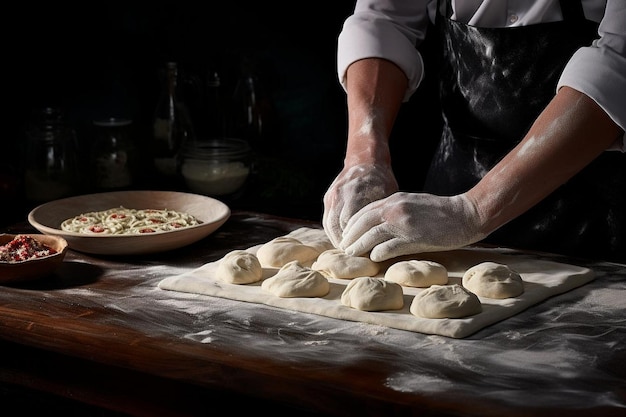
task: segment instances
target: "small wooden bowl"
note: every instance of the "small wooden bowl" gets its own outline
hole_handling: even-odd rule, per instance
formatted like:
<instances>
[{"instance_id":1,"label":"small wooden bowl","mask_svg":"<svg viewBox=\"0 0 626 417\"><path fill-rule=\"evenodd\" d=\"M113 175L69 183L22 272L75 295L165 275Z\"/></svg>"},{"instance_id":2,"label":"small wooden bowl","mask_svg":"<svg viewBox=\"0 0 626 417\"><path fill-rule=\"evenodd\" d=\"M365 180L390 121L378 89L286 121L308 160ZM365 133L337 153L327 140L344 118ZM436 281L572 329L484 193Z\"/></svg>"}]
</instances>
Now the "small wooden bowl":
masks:
<instances>
[{"instance_id":1,"label":"small wooden bowl","mask_svg":"<svg viewBox=\"0 0 626 417\"><path fill-rule=\"evenodd\" d=\"M57 252L48 256L17 262L0 262L0 284L30 280L46 276L53 272L62 263L68 248L68 243L63 237L38 234L22 234L32 238L48 246ZM10 242L18 235L5 234L0 234L0 246Z\"/></svg>"}]
</instances>

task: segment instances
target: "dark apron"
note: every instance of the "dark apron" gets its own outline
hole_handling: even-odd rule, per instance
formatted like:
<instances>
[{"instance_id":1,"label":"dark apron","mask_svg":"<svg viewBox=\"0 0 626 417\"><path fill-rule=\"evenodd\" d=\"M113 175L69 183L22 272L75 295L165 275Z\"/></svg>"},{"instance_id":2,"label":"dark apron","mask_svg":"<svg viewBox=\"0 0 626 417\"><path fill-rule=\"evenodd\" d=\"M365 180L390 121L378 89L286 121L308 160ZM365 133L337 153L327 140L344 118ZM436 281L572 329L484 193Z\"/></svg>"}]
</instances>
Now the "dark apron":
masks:
<instances>
[{"instance_id":1,"label":"dark apron","mask_svg":"<svg viewBox=\"0 0 626 417\"><path fill-rule=\"evenodd\" d=\"M597 35L597 23L585 19L579 2L568 0L560 1L565 21L510 28L483 28L471 26L449 19L452 7L444 0L440 4L436 25L442 44L440 96L444 123L441 139L426 179L425 191L441 195L452 195L464 192L473 186L507 153L523 138L536 118L554 96L557 82L566 63L579 47L590 44ZM539 250L576 256L626 262L626 157L621 152L605 152L598 159L536 206L490 235L485 242L519 248Z\"/></svg>"}]
</instances>

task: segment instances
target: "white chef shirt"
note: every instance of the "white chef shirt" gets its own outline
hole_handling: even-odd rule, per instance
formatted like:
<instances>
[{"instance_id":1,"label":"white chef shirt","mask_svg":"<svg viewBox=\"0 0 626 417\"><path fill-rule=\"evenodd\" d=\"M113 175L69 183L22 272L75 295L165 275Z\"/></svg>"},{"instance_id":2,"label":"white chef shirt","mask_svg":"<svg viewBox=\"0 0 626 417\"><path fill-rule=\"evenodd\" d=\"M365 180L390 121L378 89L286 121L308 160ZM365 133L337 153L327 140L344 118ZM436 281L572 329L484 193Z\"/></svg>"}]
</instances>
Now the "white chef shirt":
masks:
<instances>
[{"instance_id":1,"label":"white chef shirt","mask_svg":"<svg viewBox=\"0 0 626 417\"><path fill-rule=\"evenodd\" d=\"M353 14L346 19L338 39L337 66L339 80L345 89L345 72L350 64L363 58L376 57L392 61L404 71L410 82L405 96L406 101L415 92L424 75L423 61L416 47L424 39L429 20L434 23L437 0L357 0ZM577 50L567 64L556 87L568 86L584 93L593 99L622 129L626 130L626 0L582 0L585 17L599 23L599 38L590 45ZM563 20L559 0L452 0L453 14L451 18L470 25L484 27L507 27L519 26ZM626 152L626 133L623 139L612 148Z\"/></svg>"}]
</instances>

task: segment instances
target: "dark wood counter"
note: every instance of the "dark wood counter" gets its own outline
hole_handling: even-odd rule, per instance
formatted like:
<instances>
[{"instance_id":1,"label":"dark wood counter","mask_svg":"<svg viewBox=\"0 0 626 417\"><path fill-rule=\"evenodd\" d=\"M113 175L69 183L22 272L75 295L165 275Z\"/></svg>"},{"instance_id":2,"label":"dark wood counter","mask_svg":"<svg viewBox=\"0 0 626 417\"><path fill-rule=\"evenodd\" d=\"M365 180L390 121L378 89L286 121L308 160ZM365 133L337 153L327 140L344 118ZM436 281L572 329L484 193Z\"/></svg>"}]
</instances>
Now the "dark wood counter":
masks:
<instances>
[{"instance_id":1,"label":"dark wood counter","mask_svg":"<svg viewBox=\"0 0 626 417\"><path fill-rule=\"evenodd\" d=\"M188 247L161 254L130 257L100 257L69 251L62 266L52 276L36 281L0 287L0 380L11 395L13 389L35 395L65 398L106 412L133 415L210 415L219 409L231 413L239 411L296 412L302 415L327 415L550 416L560 413L570 416L626 415L626 319L626 265L569 260L595 269L599 275L594 282L544 302L462 340L396 330L217 298L178 293L157 289L159 280L220 258L231 249L250 247L312 223L247 212L234 212L228 222L212 235ZM27 224L18 224L5 232L33 232Z\"/></svg>"}]
</instances>

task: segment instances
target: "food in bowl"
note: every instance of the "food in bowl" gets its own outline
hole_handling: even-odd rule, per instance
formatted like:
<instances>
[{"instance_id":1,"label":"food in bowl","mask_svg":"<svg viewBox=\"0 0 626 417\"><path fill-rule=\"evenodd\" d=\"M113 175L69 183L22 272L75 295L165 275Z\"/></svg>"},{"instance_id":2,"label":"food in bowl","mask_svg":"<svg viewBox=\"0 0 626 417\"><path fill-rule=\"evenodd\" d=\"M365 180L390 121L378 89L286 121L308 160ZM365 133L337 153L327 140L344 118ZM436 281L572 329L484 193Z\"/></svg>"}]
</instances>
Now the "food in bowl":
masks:
<instances>
[{"instance_id":1,"label":"food in bowl","mask_svg":"<svg viewBox=\"0 0 626 417\"><path fill-rule=\"evenodd\" d=\"M16 235L12 240L0 247L0 262L11 263L23 262L34 259L46 257L56 254L57 250L27 235Z\"/></svg>"},{"instance_id":2,"label":"food in bowl","mask_svg":"<svg viewBox=\"0 0 626 417\"><path fill-rule=\"evenodd\" d=\"M162 231L170 231L203 223L192 215L182 211L163 209L135 209L122 207L84 213L67 219L61 223L61 230L89 234L137 234L154 233Z\"/></svg>"},{"instance_id":3,"label":"food in bowl","mask_svg":"<svg viewBox=\"0 0 626 417\"><path fill-rule=\"evenodd\" d=\"M208 196L171 191L139 190L129 190L81 195L52 201L34 208L28 215L28 222L41 233L65 238L71 249L82 252L101 255L131 255L157 253L179 248L201 240L215 231L225 223L230 215L230 208L220 201ZM167 231L152 233L126 234L81 233L62 230L60 226L63 222L80 214L107 210L115 207L121 207L141 209L165 208L190 214L198 220L199 224Z\"/></svg>"},{"instance_id":4,"label":"food in bowl","mask_svg":"<svg viewBox=\"0 0 626 417\"><path fill-rule=\"evenodd\" d=\"M68 246L67 241L62 237L37 234L0 234L0 285L40 278L50 275L63 262Z\"/></svg>"}]
</instances>

